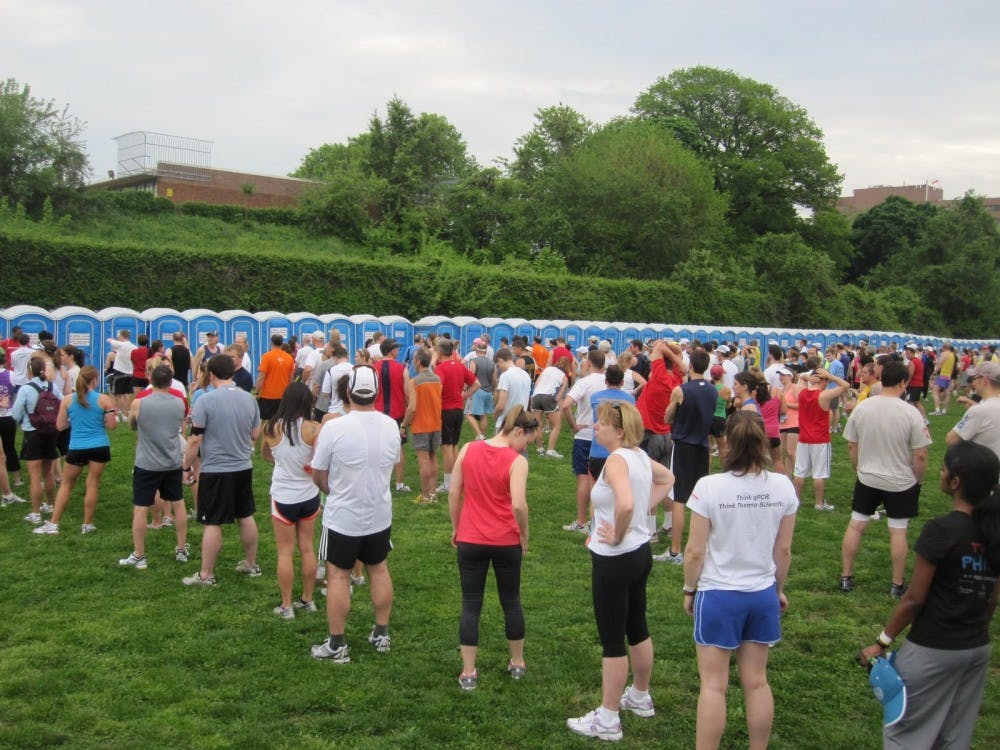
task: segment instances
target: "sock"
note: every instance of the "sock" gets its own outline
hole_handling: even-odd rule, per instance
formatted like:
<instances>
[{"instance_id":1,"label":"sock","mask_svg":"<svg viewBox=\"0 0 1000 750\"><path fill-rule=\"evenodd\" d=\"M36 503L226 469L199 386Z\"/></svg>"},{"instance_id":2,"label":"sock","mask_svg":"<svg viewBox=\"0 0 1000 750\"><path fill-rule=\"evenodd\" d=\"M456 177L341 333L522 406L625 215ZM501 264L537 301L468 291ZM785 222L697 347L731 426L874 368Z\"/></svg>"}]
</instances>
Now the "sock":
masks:
<instances>
[{"instance_id":1,"label":"sock","mask_svg":"<svg viewBox=\"0 0 1000 750\"><path fill-rule=\"evenodd\" d=\"M388 626L375 624L373 631L373 635L378 636L383 636L388 635Z\"/></svg>"},{"instance_id":2,"label":"sock","mask_svg":"<svg viewBox=\"0 0 1000 750\"><path fill-rule=\"evenodd\" d=\"M601 705L598 709L598 719L601 724L607 727L614 726L620 723L619 712L610 710Z\"/></svg>"},{"instance_id":3,"label":"sock","mask_svg":"<svg viewBox=\"0 0 1000 750\"><path fill-rule=\"evenodd\" d=\"M335 635L330 633L329 640L329 645L331 649L336 649L341 647L345 645L346 643L344 634Z\"/></svg>"},{"instance_id":4,"label":"sock","mask_svg":"<svg viewBox=\"0 0 1000 750\"><path fill-rule=\"evenodd\" d=\"M643 700L649 697L649 693L648 690L642 691L638 690L634 685L630 687L632 697L637 698L635 699Z\"/></svg>"},{"instance_id":5,"label":"sock","mask_svg":"<svg viewBox=\"0 0 1000 750\"><path fill-rule=\"evenodd\" d=\"M443 474L443 485L446 490L450 490L451 474Z\"/></svg>"}]
</instances>

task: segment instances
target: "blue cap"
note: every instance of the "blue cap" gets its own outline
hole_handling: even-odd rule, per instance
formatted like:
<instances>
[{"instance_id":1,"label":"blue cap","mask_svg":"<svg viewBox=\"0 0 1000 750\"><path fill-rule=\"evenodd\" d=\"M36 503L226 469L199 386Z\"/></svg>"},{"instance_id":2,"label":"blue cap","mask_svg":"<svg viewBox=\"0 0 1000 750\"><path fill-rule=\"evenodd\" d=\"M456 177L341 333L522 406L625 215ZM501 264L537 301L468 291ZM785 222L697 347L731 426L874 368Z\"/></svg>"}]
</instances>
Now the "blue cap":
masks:
<instances>
[{"instance_id":1,"label":"blue cap","mask_svg":"<svg viewBox=\"0 0 1000 750\"><path fill-rule=\"evenodd\" d=\"M888 658L878 657L872 667L869 674L869 681L875 696L883 704L883 722L886 727L894 725L904 716L906 708L906 687L893 665L896 654L894 651Z\"/></svg>"}]
</instances>

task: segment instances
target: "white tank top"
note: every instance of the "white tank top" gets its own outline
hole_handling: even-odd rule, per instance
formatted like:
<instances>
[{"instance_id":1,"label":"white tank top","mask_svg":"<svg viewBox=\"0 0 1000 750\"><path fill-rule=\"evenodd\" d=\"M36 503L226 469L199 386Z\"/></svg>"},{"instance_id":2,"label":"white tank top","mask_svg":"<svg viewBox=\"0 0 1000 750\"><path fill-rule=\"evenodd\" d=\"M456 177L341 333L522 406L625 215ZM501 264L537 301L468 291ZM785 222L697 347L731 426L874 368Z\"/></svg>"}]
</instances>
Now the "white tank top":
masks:
<instances>
[{"instance_id":1,"label":"white tank top","mask_svg":"<svg viewBox=\"0 0 1000 750\"><path fill-rule=\"evenodd\" d=\"M294 426L293 433L294 445L290 444L287 436L283 432L280 442L272 448L275 465L271 480L270 493L276 502L283 504L294 504L304 502L317 496L319 491L312 481L311 471L307 472L305 467L309 464L313 453L313 447L304 443L301 437L301 418Z\"/></svg>"}]
</instances>

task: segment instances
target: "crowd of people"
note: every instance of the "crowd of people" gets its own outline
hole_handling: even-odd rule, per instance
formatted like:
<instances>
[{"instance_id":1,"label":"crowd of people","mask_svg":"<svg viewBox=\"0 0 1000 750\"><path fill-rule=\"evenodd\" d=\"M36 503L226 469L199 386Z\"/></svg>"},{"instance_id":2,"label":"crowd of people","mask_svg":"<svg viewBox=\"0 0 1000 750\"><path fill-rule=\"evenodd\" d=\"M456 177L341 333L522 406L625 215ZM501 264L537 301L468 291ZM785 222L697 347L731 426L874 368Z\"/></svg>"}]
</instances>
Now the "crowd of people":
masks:
<instances>
[{"instance_id":1,"label":"crowd of people","mask_svg":"<svg viewBox=\"0 0 1000 750\"><path fill-rule=\"evenodd\" d=\"M842 549L841 592L855 591L854 565L868 524L886 515L891 563L887 592L900 603L865 658L882 652L910 626L897 664L915 708L884 733L887 747L929 747L941 738L969 738L989 664L988 624L997 600L1000 545L1000 360L994 347L958 352L954 347L837 345L676 341L632 341L621 354L597 338L571 352L564 340L477 338L465 355L447 335L416 336L412 346L379 335L351 355L335 333L314 332L303 346L276 333L255 368L244 341L224 346L214 330L194 350L181 333L169 345L121 330L105 364L108 394L100 391L101 374L78 349L43 332L35 343L15 328L0 350L0 487L3 506L30 502L16 494L27 469L31 510L24 518L39 535L56 536L78 480L86 469L82 533L94 533L103 470L111 458L109 432L124 424L136 432L133 483L132 551L118 564L145 570L147 528L175 528L174 559L186 564L191 556L184 488L191 488L191 517L202 527L199 569L181 580L185 586L213 587L224 527L235 523L244 554L234 570L250 577L261 576L253 485L253 451L274 465L268 501L277 550L278 618L318 610L313 594L324 581L328 636L310 650L313 658L350 663L346 629L354 586L368 584L375 616L367 641L379 653L389 652L393 585L389 569L393 497L413 495L405 480L405 443L417 454L419 489L410 499L423 507L447 495L461 592L459 686L466 692L478 688L479 621L489 567L494 569L509 648L508 670L513 680L525 677L525 618L520 602L521 563L529 540L528 457L557 462L560 431L571 431L575 518L562 529L584 534L591 559L594 616L603 652L601 705L566 724L576 734L612 741L622 738L621 710L646 718L655 714L650 688L654 649L646 622L646 584L657 561L684 567L683 608L693 618L700 682L696 747L717 748L724 732L730 657L735 654L744 693L751 749L767 747L774 711L766 670L769 650L780 638L795 519L809 478L816 512L833 512L825 493L832 466L832 436L842 434L856 477ZM907 585L908 523L918 515L929 444L928 419L947 414L952 400L968 409L951 431L939 487L954 501L952 514L927 523L916 544L912 581ZM975 680L944 680L946 671L974 675ZM295 596L295 549L300 557L299 595ZM322 525L318 554L313 543L319 517ZM474 437L462 445L464 424Z\"/></svg>"}]
</instances>

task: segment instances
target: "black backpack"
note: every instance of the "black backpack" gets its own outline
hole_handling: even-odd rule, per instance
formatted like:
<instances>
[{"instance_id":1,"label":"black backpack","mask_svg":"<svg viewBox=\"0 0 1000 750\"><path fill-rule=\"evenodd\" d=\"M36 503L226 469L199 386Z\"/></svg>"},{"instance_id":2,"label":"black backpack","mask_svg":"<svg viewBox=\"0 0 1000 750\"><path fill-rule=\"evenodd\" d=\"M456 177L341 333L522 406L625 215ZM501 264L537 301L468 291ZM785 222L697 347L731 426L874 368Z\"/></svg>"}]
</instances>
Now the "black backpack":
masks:
<instances>
[{"instance_id":1,"label":"black backpack","mask_svg":"<svg viewBox=\"0 0 1000 750\"><path fill-rule=\"evenodd\" d=\"M61 404L60 398L53 392L51 383L44 391L37 383L32 382L28 384L35 389L39 394L35 409L28 415L30 424L39 435L53 435L57 433L56 423Z\"/></svg>"}]
</instances>

